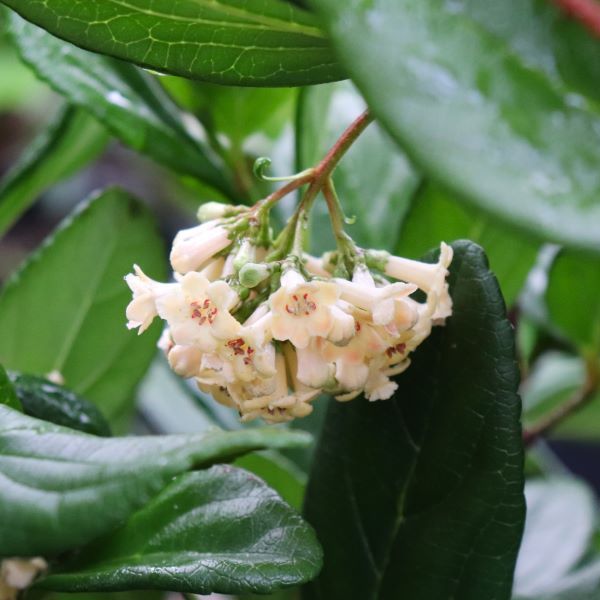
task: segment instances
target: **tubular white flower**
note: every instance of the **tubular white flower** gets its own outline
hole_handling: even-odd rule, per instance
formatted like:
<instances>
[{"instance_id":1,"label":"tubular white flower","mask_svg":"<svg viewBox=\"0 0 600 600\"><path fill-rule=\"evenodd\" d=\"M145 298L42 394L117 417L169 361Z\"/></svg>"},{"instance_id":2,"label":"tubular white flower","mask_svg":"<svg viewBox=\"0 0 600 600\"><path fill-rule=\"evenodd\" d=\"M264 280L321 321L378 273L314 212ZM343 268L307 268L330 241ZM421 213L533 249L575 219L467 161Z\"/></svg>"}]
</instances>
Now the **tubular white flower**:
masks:
<instances>
[{"instance_id":1,"label":"tubular white flower","mask_svg":"<svg viewBox=\"0 0 600 600\"><path fill-rule=\"evenodd\" d=\"M261 346L256 343L254 338L248 330L241 330L239 335L235 338L226 341L218 347L218 352L224 361L230 364L237 379L241 381L248 382L253 380L257 377L272 377L275 373L275 347L270 343Z\"/></svg>"},{"instance_id":2,"label":"tubular white flower","mask_svg":"<svg viewBox=\"0 0 600 600\"><path fill-rule=\"evenodd\" d=\"M210 281L214 281L220 278L224 267L225 261L224 257L218 257L215 259L210 261L200 272Z\"/></svg>"},{"instance_id":3,"label":"tubular white flower","mask_svg":"<svg viewBox=\"0 0 600 600\"><path fill-rule=\"evenodd\" d=\"M297 348L297 379L302 383L313 388L321 388L334 384L335 365L324 360L320 351L323 338L312 338L306 348Z\"/></svg>"},{"instance_id":4,"label":"tubular white flower","mask_svg":"<svg viewBox=\"0 0 600 600\"><path fill-rule=\"evenodd\" d=\"M335 364L335 378L343 390L350 391L361 389L365 384L369 373L368 362L371 357L380 355L386 351L388 345L381 333L366 320L356 319L356 334L346 346L337 346L331 343L322 343L321 354L324 360Z\"/></svg>"},{"instance_id":5,"label":"tubular white flower","mask_svg":"<svg viewBox=\"0 0 600 600\"><path fill-rule=\"evenodd\" d=\"M340 291L341 298L357 307L372 313L374 324L388 325L395 317L395 301L411 294L417 289L415 285L407 283L397 283L376 287L374 280L366 268L356 269L352 282L338 277L334 280Z\"/></svg>"},{"instance_id":6,"label":"tubular white flower","mask_svg":"<svg viewBox=\"0 0 600 600\"><path fill-rule=\"evenodd\" d=\"M317 281L307 282L299 272L289 268L281 277L281 286L269 299L272 314L271 329L274 338L281 341L289 340L298 348L305 348L308 344L311 337L319 337L328 338L333 329L336 337L348 329L348 322L347 315L341 311L333 310L340 295L337 286L331 282Z\"/></svg>"},{"instance_id":7,"label":"tubular white flower","mask_svg":"<svg viewBox=\"0 0 600 600\"><path fill-rule=\"evenodd\" d=\"M201 269L210 258L231 244L228 230L217 221L209 221L201 225L179 232L174 240L170 256L171 264L174 270L182 274Z\"/></svg>"},{"instance_id":8,"label":"tubular white flower","mask_svg":"<svg viewBox=\"0 0 600 600\"><path fill-rule=\"evenodd\" d=\"M7 558L0 561L0 598L3 600L15 600L19 597L21 592L31 586L36 578L48 568L48 564L42 557L24 558L18 558Z\"/></svg>"},{"instance_id":9,"label":"tubular white flower","mask_svg":"<svg viewBox=\"0 0 600 600\"><path fill-rule=\"evenodd\" d=\"M171 293L177 289L178 284L167 284L157 282L146 276L138 265L134 265L135 274L128 274L124 279L133 293L133 299L126 308L126 316L128 320L127 327L130 329L138 328L138 334L143 333L149 326L158 314L156 306L156 301L162 297Z\"/></svg>"},{"instance_id":10,"label":"tubular white flower","mask_svg":"<svg viewBox=\"0 0 600 600\"><path fill-rule=\"evenodd\" d=\"M448 292L448 285L446 281L449 266L452 260L453 252L451 247L442 242L440 248L440 256L438 262L430 264L395 256L389 256L385 265L385 271L386 275L402 281L412 282L428 294L435 294L437 305L432 317L435 320L443 320L452 314L452 301Z\"/></svg>"},{"instance_id":11,"label":"tubular white flower","mask_svg":"<svg viewBox=\"0 0 600 600\"><path fill-rule=\"evenodd\" d=\"M385 400L390 398L398 388L398 384L390 380L388 376L383 373L383 371L377 368L371 369L364 388L365 392L365 397L370 401Z\"/></svg>"},{"instance_id":12,"label":"tubular white flower","mask_svg":"<svg viewBox=\"0 0 600 600\"><path fill-rule=\"evenodd\" d=\"M202 273L190 272L183 277L180 284L175 286L168 294L161 295L156 301L156 308L160 316L168 322L172 339L177 344L187 346L196 346L204 352L213 351L217 346L218 340L236 337L242 325L228 312L238 300L237 295L226 282L219 280L211 283Z\"/></svg>"},{"instance_id":13,"label":"tubular white flower","mask_svg":"<svg viewBox=\"0 0 600 600\"><path fill-rule=\"evenodd\" d=\"M198 209L197 213L197 217L200 222L203 223L224 217L232 208L230 205L212 201L203 203Z\"/></svg>"},{"instance_id":14,"label":"tubular white flower","mask_svg":"<svg viewBox=\"0 0 600 600\"><path fill-rule=\"evenodd\" d=\"M303 256L304 267L306 268L307 272L312 275L325 278L331 278L331 273L325 269L323 259L315 257L309 254L305 253Z\"/></svg>"},{"instance_id":15,"label":"tubular white flower","mask_svg":"<svg viewBox=\"0 0 600 600\"><path fill-rule=\"evenodd\" d=\"M196 376L200 370L203 354L199 348L192 346L173 345L167 354L167 359L172 370L178 375L185 378L190 378Z\"/></svg>"}]
</instances>

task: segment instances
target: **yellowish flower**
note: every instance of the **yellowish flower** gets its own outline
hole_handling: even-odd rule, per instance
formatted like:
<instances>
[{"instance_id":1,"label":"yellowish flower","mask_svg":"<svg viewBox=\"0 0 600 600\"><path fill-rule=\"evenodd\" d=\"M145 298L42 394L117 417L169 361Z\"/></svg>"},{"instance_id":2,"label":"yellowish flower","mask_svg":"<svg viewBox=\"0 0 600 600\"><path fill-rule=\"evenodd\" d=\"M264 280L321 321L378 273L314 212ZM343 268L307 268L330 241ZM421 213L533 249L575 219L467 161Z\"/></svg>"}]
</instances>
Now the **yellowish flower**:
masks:
<instances>
[{"instance_id":1,"label":"yellowish flower","mask_svg":"<svg viewBox=\"0 0 600 600\"><path fill-rule=\"evenodd\" d=\"M338 307L336 303L339 297L338 287L333 282L319 281L313 281L307 282L299 272L289 268L281 278L281 286L269 299L272 314L271 325L272 336L279 341L289 340L298 348L305 348L313 337L329 338L333 331L336 341L341 341L345 335L351 332L353 325L353 318Z\"/></svg>"}]
</instances>

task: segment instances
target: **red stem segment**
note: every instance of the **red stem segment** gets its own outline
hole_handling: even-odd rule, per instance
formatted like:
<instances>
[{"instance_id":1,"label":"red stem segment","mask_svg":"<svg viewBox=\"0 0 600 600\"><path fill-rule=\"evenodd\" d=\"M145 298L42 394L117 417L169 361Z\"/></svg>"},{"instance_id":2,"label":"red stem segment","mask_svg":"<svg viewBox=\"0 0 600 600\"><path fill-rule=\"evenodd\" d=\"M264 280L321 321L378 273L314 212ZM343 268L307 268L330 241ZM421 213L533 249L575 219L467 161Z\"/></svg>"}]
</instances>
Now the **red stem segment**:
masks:
<instances>
[{"instance_id":1,"label":"red stem segment","mask_svg":"<svg viewBox=\"0 0 600 600\"><path fill-rule=\"evenodd\" d=\"M600 38L600 4L595 0L551 0L558 6L575 19L582 23L588 30L596 36Z\"/></svg>"}]
</instances>

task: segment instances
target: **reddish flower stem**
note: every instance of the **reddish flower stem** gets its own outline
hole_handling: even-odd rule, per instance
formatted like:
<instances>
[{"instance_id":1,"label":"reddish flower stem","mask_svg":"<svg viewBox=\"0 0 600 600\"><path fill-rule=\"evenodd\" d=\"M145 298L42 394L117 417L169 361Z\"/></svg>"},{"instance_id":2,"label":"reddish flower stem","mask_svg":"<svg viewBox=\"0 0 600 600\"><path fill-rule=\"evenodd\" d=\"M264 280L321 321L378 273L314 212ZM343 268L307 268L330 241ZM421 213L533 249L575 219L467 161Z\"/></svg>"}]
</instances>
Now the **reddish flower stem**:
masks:
<instances>
[{"instance_id":1,"label":"reddish flower stem","mask_svg":"<svg viewBox=\"0 0 600 600\"><path fill-rule=\"evenodd\" d=\"M553 429L569 416L579 410L595 397L600 384L600 374L598 373L594 363L590 362L587 366L588 370L586 381L583 386L574 393L570 398L543 417L535 424L523 432L523 443L526 448L530 446L545 434Z\"/></svg>"}]
</instances>

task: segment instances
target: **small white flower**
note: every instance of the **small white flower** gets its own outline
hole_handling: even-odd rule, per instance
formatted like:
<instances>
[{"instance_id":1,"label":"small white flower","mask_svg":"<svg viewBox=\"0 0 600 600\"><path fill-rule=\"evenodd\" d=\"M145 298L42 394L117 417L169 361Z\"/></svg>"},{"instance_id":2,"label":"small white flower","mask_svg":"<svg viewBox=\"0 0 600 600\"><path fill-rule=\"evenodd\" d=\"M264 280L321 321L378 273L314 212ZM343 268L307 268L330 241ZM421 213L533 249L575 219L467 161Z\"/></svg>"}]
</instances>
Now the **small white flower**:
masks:
<instances>
[{"instance_id":1,"label":"small white flower","mask_svg":"<svg viewBox=\"0 0 600 600\"><path fill-rule=\"evenodd\" d=\"M216 221L209 221L205 223L192 228L180 231L174 240L170 257L171 265L175 271L183 274L202 268L208 260L231 244L228 230Z\"/></svg>"},{"instance_id":2,"label":"small white flower","mask_svg":"<svg viewBox=\"0 0 600 600\"><path fill-rule=\"evenodd\" d=\"M33 558L7 558L0 561L0 598L3 600L15 600L19 597L21 592L31 586L36 578L48 568L47 562L42 557L35 557Z\"/></svg>"},{"instance_id":3,"label":"small white flower","mask_svg":"<svg viewBox=\"0 0 600 600\"><path fill-rule=\"evenodd\" d=\"M133 299L126 308L126 316L128 320L127 327L130 329L139 328L138 334L142 333L149 327L153 320L157 315L156 301L163 296L171 293L177 289L177 284L167 284L157 282L146 276L138 265L134 265L135 274L129 274L124 278L133 293Z\"/></svg>"},{"instance_id":4,"label":"small white flower","mask_svg":"<svg viewBox=\"0 0 600 600\"><path fill-rule=\"evenodd\" d=\"M202 273L189 272L169 292L156 299L156 308L160 316L168 322L172 339L177 344L187 346L196 346L204 352L211 352L217 347L219 339L228 339L236 337L242 325L228 312L238 301L237 295L226 282L219 280L211 283Z\"/></svg>"},{"instance_id":5,"label":"small white flower","mask_svg":"<svg viewBox=\"0 0 600 600\"><path fill-rule=\"evenodd\" d=\"M323 259L315 257L309 254L303 254L303 260L304 266L308 273L315 276L325 278L331 278L331 273L325 268Z\"/></svg>"},{"instance_id":6,"label":"small white flower","mask_svg":"<svg viewBox=\"0 0 600 600\"><path fill-rule=\"evenodd\" d=\"M192 346L173 345L167 353L167 359L172 370L178 375L184 378L188 378L195 377L200 370L203 356L202 352L199 348Z\"/></svg>"},{"instance_id":7,"label":"small white flower","mask_svg":"<svg viewBox=\"0 0 600 600\"><path fill-rule=\"evenodd\" d=\"M360 389L364 386L369 373L368 364L370 358L385 353L388 344L380 331L365 319L356 319L355 335L346 346L337 346L331 343L322 343L321 353L324 361L335 363L335 378L343 390L348 391Z\"/></svg>"},{"instance_id":8,"label":"small white flower","mask_svg":"<svg viewBox=\"0 0 600 600\"><path fill-rule=\"evenodd\" d=\"M335 281L340 291L341 298L359 308L371 312L375 324L387 325L395 318L395 304L398 300L406 297L417 289L414 284L401 283L389 284L377 287L370 272L365 268L357 268L354 273L352 282L337 277Z\"/></svg>"},{"instance_id":9,"label":"small white flower","mask_svg":"<svg viewBox=\"0 0 600 600\"><path fill-rule=\"evenodd\" d=\"M224 268L225 261L224 257L217 257L217 258L208 262L204 268L200 272L210 281L214 281L222 277L223 268Z\"/></svg>"},{"instance_id":10,"label":"small white flower","mask_svg":"<svg viewBox=\"0 0 600 600\"><path fill-rule=\"evenodd\" d=\"M385 265L385 271L386 275L402 281L412 282L428 294L434 295L436 304L432 317L434 321L443 320L452 314L452 301L448 291L448 285L446 281L449 266L452 260L453 254L452 248L443 242L440 247L440 256L437 263L431 264L395 256L389 256Z\"/></svg>"},{"instance_id":11,"label":"small white flower","mask_svg":"<svg viewBox=\"0 0 600 600\"><path fill-rule=\"evenodd\" d=\"M319 337L328 338L333 330L335 338L341 338L350 328L353 318L335 306L340 295L337 287L334 283L321 281L313 281L307 282L300 273L292 269L288 269L281 277L281 286L269 299L272 313L271 330L274 338L281 341L289 340L298 348L305 348L312 337Z\"/></svg>"},{"instance_id":12,"label":"small white flower","mask_svg":"<svg viewBox=\"0 0 600 600\"><path fill-rule=\"evenodd\" d=\"M297 356L297 377L299 381L307 386L314 388L322 388L335 382L333 377L335 370L335 365L324 360L321 351L321 346L324 341L323 338L312 338L306 348L298 348L296 352Z\"/></svg>"}]
</instances>

